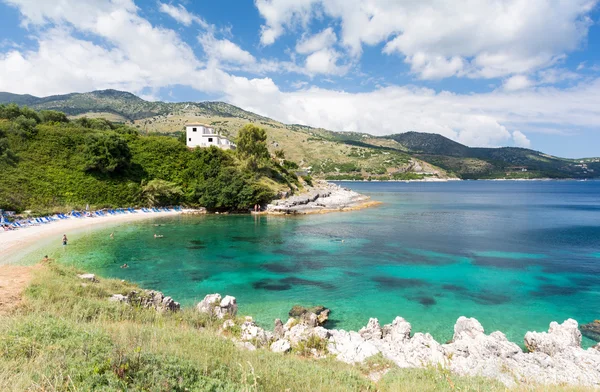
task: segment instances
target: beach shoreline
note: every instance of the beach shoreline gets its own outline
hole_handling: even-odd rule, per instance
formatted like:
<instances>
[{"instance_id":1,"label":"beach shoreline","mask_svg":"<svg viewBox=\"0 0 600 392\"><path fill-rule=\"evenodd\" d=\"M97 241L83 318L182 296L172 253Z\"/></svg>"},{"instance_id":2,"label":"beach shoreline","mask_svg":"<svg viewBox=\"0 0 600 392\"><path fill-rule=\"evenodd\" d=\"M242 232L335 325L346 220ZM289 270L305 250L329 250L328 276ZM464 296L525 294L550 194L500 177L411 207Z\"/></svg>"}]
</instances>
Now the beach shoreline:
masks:
<instances>
[{"instance_id":1,"label":"beach shoreline","mask_svg":"<svg viewBox=\"0 0 600 392\"><path fill-rule=\"evenodd\" d=\"M101 217L72 218L68 219L10 231L6 231L0 232L0 265L19 264L28 255L41 248L54 242L58 244L64 233L68 237L73 234L90 229L96 230L121 224L148 220L154 218L170 217L183 214L187 211L164 211L147 213L141 212L105 216ZM32 260L31 263L38 262L42 257Z\"/></svg>"}]
</instances>

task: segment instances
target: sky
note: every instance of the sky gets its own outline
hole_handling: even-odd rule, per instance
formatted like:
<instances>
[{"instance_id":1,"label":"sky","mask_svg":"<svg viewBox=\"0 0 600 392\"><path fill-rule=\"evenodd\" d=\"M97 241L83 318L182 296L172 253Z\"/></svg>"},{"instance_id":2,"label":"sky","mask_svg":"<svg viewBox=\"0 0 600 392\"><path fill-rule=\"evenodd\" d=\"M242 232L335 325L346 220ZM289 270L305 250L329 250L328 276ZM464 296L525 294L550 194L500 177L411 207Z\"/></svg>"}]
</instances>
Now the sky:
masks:
<instances>
[{"instance_id":1,"label":"sky","mask_svg":"<svg viewBox=\"0 0 600 392\"><path fill-rule=\"evenodd\" d=\"M41 96L106 89L126 90L147 99L173 102L219 100L286 123L303 124L338 131L351 131L382 135L412 131L438 133L469 146L518 146L570 158L600 156L600 0L163 0L0 0L0 91Z\"/></svg>"}]
</instances>

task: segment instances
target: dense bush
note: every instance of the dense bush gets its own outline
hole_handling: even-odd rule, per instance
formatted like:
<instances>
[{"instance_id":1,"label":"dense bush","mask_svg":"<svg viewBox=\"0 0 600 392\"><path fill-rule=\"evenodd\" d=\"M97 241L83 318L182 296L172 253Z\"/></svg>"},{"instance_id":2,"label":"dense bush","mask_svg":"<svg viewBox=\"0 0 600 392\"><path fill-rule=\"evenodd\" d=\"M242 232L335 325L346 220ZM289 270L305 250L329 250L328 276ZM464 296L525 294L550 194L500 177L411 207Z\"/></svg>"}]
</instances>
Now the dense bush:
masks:
<instances>
[{"instance_id":1,"label":"dense bush","mask_svg":"<svg viewBox=\"0 0 600 392\"><path fill-rule=\"evenodd\" d=\"M0 209L20 211L30 209L39 211L80 209L88 203L92 208L184 204L223 210L243 210L270 201L274 194L273 185L286 186L297 182L297 178L269 158L266 147L264 131L252 126L243 128L242 152L225 151L215 147L190 150L175 137L160 135L142 136L133 128L100 119L81 118L70 121L59 112L46 111L39 113L14 105L0 106Z\"/></svg>"}]
</instances>

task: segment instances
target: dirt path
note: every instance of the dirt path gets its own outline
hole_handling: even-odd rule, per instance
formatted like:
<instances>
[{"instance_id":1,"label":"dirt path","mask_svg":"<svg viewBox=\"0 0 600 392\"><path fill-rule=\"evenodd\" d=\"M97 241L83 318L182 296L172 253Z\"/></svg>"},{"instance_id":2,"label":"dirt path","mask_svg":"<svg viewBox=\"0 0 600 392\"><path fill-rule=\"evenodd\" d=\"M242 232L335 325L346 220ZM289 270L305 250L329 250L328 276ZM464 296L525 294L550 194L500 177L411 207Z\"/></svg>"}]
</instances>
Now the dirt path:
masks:
<instances>
[{"instance_id":1,"label":"dirt path","mask_svg":"<svg viewBox=\"0 0 600 392\"><path fill-rule=\"evenodd\" d=\"M0 265L0 315L5 314L17 307L21 301L23 291L27 286L31 280L33 270L39 268L39 266L24 266Z\"/></svg>"}]
</instances>

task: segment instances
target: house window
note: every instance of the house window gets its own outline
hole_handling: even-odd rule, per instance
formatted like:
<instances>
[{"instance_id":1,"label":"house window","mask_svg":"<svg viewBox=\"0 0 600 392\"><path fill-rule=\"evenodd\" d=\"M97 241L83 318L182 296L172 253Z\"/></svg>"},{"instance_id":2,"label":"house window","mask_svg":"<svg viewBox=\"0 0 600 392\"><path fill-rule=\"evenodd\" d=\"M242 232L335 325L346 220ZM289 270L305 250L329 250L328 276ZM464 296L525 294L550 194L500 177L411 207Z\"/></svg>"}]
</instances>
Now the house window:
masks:
<instances>
[{"instance_id":1,"label":"house window","mask_svg":"<svg viewBox=\"0 0 600 392\"><path fill-rule=\"evenodd\" d=\"M208 142L213 142L213 138L208 138Z\"/></svg>"},{"instance_id":2,"label":"house window","mask_svg":"<svg viewBox=\"0 0 600 392\"><path fill-rule=\"evenodd\" d=\"M195 128L192 128L192 131L195 132L197 131L197 128L193 127Z\"/></svg>"},{"instance_id":3,"label":"house window","mask_svg":"<svg viewBox=\"0 0 600 392\"><path fill-rule=\"evenodd\" d=\"M188 139L190 143L192 140L191 138Z\"/></svg>"}]
</instances>

